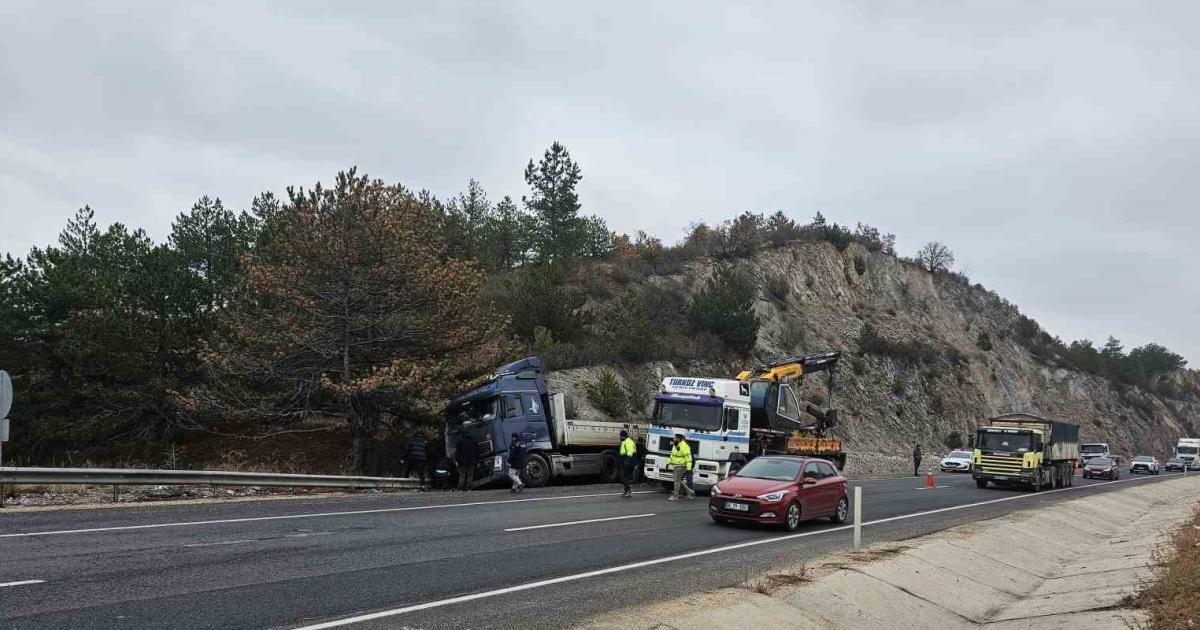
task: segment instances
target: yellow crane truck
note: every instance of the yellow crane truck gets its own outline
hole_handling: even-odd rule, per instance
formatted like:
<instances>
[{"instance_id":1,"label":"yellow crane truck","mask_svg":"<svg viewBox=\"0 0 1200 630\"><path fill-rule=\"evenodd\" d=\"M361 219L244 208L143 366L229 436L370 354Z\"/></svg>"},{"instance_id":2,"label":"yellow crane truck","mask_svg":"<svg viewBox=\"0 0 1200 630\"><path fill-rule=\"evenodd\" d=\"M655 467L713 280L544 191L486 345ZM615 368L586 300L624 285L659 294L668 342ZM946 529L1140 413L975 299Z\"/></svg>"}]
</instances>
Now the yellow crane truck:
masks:
<instances>
[{"instance_id":1,"label":"yellow crane truck","mask_svg":"<svg viewBox=\"0 0 1200 630\"><path fill-rule=\"evenodd\" d=\"M1011 413L991 418L987 425L978 429L975 435L972 474L978 488L986 488L989 483L999 486L1023 486L1038 491L1045 488L1061 488L1073 485L1074 467L1080 456L1079 425L1053 420L1027 413Z\"/></svg>"},{"instance_id":2,"label":"yellow crane truck","mask_svg":"<svg viewBox=\"0 0 1200 630\"><path fill-rule=\"evenodd\" d=\"M846 459L841 440L827 434L837 423L837 412L833 407L833 395L840 352L823 352L788 358L760 367L739 373L736 378L749 386L751 417L750 454L783 453L820 457L832 462L840 469L844 468ZM825 371L828 396L824 403L825 411L801 399L800 388L806 376Z\"/></svg>"}]
</instances>

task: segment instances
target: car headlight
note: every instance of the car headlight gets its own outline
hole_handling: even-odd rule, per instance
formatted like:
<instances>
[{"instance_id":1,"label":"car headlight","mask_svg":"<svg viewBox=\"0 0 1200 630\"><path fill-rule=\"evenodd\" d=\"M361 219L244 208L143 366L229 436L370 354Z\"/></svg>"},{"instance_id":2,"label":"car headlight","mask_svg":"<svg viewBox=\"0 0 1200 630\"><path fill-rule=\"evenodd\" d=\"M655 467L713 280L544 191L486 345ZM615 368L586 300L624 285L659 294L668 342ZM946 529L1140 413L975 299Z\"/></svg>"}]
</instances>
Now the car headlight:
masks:
<instances>
[{"instance_id":1,"label":"car headlight","mask_svg":"<svg viewBox=\"0 0 1200 630\"><path fill-rule=\"evenodd\" d=\"M718 494L718 495L722 493L719 484L715 484L712 488L712 493L714 494Z\"/></svg>"},{"instance_id":2,"label":"car headlight","mask_svg":"<svg viewBox=\"0 0 1200 630\"><path fill-rule=\"evenodd\" d=\"M786 494L786 491L777 491L758 496L757 498L762 501L769 503L777 502L781 501Z\"/></svg>"}]
</instances>

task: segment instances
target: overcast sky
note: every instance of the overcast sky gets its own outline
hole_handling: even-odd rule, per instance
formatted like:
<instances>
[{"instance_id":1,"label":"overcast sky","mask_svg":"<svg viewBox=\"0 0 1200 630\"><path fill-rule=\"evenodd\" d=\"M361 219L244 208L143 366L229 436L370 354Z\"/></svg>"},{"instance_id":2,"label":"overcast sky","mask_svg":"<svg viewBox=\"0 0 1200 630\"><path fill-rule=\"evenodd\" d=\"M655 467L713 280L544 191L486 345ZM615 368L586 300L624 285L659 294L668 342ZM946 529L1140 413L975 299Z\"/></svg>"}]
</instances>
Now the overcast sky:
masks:
<instances>
[{"instance_id":1,"label":"overcast sky","mask_svg":"<svg viewBox=\"0 0 1200 630\"><path fill-rule=\"evenodd\" d=\"M1129 346L1157 340L1200 365L1200 259L1195 250L1200 231L1200 2L938 2L597 3L310 2L82 3L5 0L0 5L0 251L18 254L53 241L74 209L90 203L102 223L121 221L163 239L174 216L206 194L243 209L257 192L328 180L351 164L370 174L449 197L476 177L494 199L523 194L522 165L559 139L583 167L582 202L620 232L644 229L672 242L694 221L720 221L744 210L785 212L804 220L818 211L843 224L865 221L897 234L900 253L911 254L929 239L949 243L963 272L1004 296L1064 339L1118 335Z\"/></svg>"}]
</instances>

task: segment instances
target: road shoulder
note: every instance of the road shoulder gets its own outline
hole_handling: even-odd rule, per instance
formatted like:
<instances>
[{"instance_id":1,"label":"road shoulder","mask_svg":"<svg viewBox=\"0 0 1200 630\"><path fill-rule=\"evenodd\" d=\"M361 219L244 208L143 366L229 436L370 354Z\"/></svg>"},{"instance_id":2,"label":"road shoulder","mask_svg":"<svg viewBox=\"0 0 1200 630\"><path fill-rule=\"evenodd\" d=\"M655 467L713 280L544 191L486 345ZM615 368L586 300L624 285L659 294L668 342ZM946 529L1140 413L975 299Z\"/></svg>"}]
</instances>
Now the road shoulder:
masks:
<instances>
[{"instance_id":1,"label":"road shoulder","mask_svg":"<svg viewBox=\"0 0 1200 630\"><path fill-rule=\"evenodd\" d=\"M859 628L869 624L895 628L990 628L1001 630L1029 627L1034 620L1040 626L1126 629L1144 621L1143 614L1124 605L1151 576L1153 550L1167 542L1170 531L1189 516L1200 498L1200 478L1182 478L1153 484L1137 484L1115 491L1047 505L901 542L875 545L861 551L837 554L754 578L736 587L602 615L578 626L598 630L643 630L707 628Z\"/></svg>"}]
</instances>

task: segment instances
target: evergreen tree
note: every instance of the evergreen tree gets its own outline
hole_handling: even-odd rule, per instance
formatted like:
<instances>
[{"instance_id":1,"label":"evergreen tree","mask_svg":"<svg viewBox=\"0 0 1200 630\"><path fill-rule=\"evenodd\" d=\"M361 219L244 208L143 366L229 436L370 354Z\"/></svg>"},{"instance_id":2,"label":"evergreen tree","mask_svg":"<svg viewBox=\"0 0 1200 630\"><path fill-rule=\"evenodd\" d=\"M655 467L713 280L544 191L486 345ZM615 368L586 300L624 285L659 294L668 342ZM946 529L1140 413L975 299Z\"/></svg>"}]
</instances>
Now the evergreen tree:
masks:
<instances>
[{"instance_id":1,"label":"evergreen tree","mask_svg":"<svg viewBox=\"0 0 1200 630\"><path fill-rule=\"evenodd\" d=\"M730 349L743 353L751 352L756 342L760 321L753 309L755 290L745 278L730 266L719 270L693 298L689 310L689 318L696 329L709 332L722 339Z\"/></svg>"},{"instance_id":2,"label":"evergreen tree","mask_svg":"<svg viewBox=\"0 0 1200 630\"><path fill-rule=\"evenodd\" d=\"M576 186L582 178L581 169L571 158L569 153L562 144L555 141L536 165L530 159L524 174L526 182L531 188L531 195L522 198L527 208L537 218L538 234L535 247L539 261L548 262L580 255L587 246L585 228L578 215L580 207Z\"/></svg>"}]
</instances>

